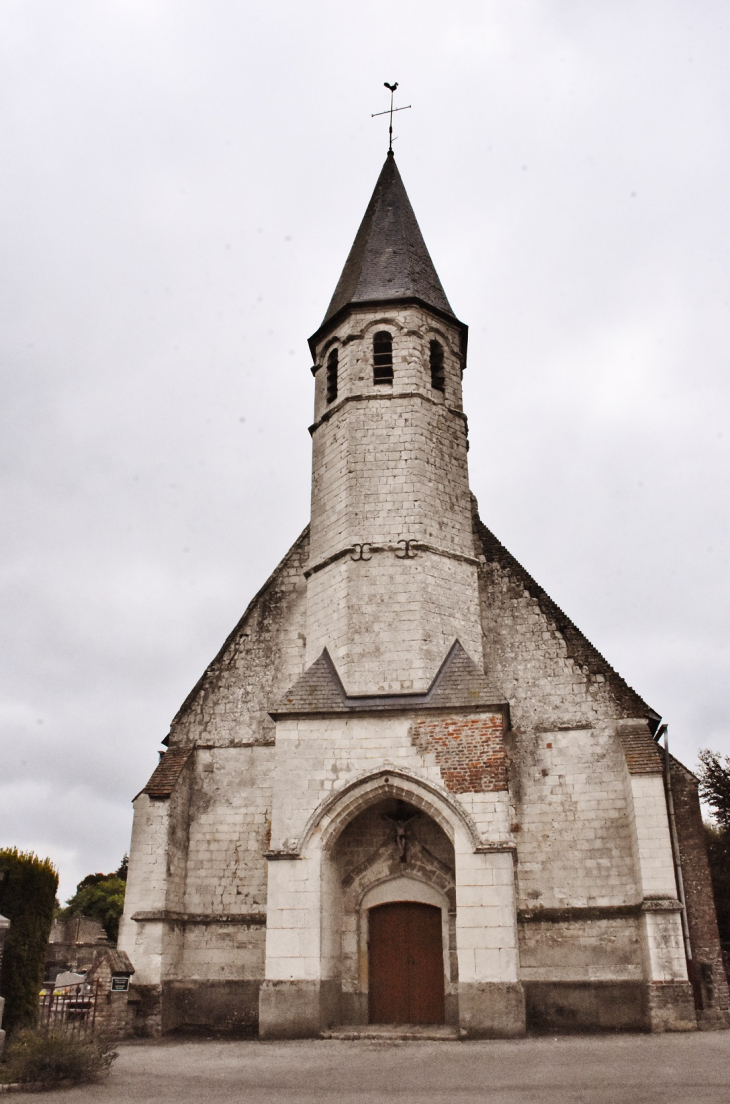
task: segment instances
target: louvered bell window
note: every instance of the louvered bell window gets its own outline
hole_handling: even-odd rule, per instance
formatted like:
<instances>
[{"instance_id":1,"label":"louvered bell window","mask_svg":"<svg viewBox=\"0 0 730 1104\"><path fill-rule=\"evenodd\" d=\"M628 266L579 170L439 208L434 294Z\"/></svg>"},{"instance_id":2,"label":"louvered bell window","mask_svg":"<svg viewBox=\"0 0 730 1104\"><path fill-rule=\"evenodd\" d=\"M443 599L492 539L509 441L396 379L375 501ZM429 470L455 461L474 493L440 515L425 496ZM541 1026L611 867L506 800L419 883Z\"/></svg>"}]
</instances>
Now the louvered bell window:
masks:
<instances>
[{"instance_id":1,"label":"louvered bell window","mask_svg":"<svg viewBox=\"0 0 730 1104\"><path fill-rule=\"evenodd\" d=\"M393 384L393 376L392 335L385 331L380 331L373 336L373 383L378 384Z\"/></svg>"},{"instance_id":2,"label":"louvered bell window","mask_svg":"<svg viewBox=\"0 0 730 1104\"><path fill-rule=\"evenodd\" d=\"M331 403L337 398L338 392L338 351L336 348L331 350L328 357L326 367L326 399L327 405Z\"/></svg>"},{"instance_id":3,"label":"louvered bell window","mask_svg":"<svg viewBox=\"0 0 730 1104\"><path fill-rule=\"evenodd\" d=\"M432 388L443 392L445 388L444 352L441 344L435 340L430 341L430 360L431 382Z\"/></svg>"}]
</instances>

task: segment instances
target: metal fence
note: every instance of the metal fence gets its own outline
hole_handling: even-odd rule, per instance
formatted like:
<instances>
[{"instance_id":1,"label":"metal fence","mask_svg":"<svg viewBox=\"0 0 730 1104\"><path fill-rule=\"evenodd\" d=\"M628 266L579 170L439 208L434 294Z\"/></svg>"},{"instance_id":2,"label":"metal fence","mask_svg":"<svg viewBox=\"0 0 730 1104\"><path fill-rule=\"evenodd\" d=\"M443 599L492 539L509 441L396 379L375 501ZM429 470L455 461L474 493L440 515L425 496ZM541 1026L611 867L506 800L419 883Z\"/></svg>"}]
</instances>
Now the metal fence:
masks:
<instances>
[{"instance_id":1,"label":"metal fence","mask_svg":"<svg viewBox=\"0 0 730 1104\"><path fill-rule=\"evenodd\" d=\"M88 984L82 983L45 991L40 996L39 1019L39 1028L49 1031L60 1028L75 1035L84 1035L93 1036L95 1031L97 1008L101 986L101 981L97 980Z\"/></svg>"}]
</instances>

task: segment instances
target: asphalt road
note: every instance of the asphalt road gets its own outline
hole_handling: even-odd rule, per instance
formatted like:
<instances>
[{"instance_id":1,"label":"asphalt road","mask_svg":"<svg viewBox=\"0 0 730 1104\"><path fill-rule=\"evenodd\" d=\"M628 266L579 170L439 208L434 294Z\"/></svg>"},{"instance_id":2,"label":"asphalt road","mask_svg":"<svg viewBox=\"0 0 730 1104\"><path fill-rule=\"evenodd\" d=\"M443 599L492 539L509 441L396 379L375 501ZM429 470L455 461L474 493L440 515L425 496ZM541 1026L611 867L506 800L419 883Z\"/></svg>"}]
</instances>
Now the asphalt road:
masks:
<instances>
[{"instance_id":1,"label":"asphalt road","mask_svg":"<svg viewBox=\"0 0 730 1104\"><path fill-rule=\"evenodd\" d=\"M44 1093L42 1100L78 1104L273 1104L546 1104L730 1104L730 1031L692 1034L564 1037L480 1042L395 1042L355 1041L257 1042L177 1041L124 1043L109 1080L103 1085Z\"/></svg>"}]
</instances>

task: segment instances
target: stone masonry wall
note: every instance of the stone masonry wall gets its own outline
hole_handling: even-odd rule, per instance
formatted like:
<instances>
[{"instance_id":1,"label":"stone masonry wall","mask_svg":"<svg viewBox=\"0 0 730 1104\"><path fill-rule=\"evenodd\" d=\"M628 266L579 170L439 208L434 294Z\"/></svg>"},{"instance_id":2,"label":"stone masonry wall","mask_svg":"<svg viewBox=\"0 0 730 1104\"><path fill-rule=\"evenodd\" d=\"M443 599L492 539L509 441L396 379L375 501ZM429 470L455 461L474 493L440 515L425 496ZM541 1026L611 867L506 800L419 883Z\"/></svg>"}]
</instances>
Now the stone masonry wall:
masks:
<instances>
[{"instance_id":1,"label":"stone masonry wall","mask_svg":"<svg viewBox=\"0 0 730 1104\"><path fill-rule=\"evenodd\" d=\"M485 670L510 702L511 725L509 777L518 848L518 899L520 908L634 904L640 895L633 851L631 793L624 750L616 728L620 717L646 718L649 708L615 672L475 515L475 537L484 561L479 568Z\"/></svg>"},{"instance_id":2,"label":"stone masonry wall","mask_svg":"<svg viewBox=\"0 0 730 1104\"><path fill-rule=\"evenodd\" d=\"M482 559L479 575L485 670L499 686L510 703L512 725L517 730L585 725L620 718L644 718L652 711L635 691L629 687L536 582L506 550L475 514L475 542Z\"/></svg>"},{"instance_id":3,"label":"stone masonry wall","mask_svg":"<svg viewBox=\"0 0 730 1104\"><path fill-rule=\"evenodd\" d=\"M554 920L521 922L519 926L520 948L520 973L524 982L580 982L589 978L596 981L641 981L643 974L641 941L636 917L619 917L599 919L586 919L558 922Z\"/></svg>"},{"instance_id":4,"label":"stone masonry wall","mask_svg":"<svg viewBox=\"0 0 730 1104\"><path fill-rule=\"evenodd\" d=\"M272 787L273 748L265 747L198 749L191 784L188 844L184 911L195 914L233 914L264 913L266 906L266 865L263 854L268 844Z\"/></svg>"},{"instance_id":5,"label":"stone masonry wall","mask_svg":"<svg viewBox=\"0 0 730 1104\"><path fill-rule=\"evenodd\" d=\"M479 663L481 650L474 549L468 481L466 424L461 407L460 332L415 305L389 314L377 308L352 310L317 352L319 364L334 346L340 351L338 399L326 406L324 369L317 369L313 450L312 513L308 595L307 666L327 647L350 694L426 690L455 637ZM372 338L380 329L393 334L393 384L373 383ZM445 351L446 386L444 393L431 386L428 349L432 338L440 341Z\"/></svg>"},{"instance_id":6,"label":"stone masonry wall","mask_svg":"<svg viewBox=\"0 0 730 1104\"><path fill-rule=\"evenodd\" d=\"M400 767L440 787L445 787L444 766L439 762L436 749L428 746L428 739L418 744L412 735L414 722L419 723L421 718L406 714L387 714L382 716L365 715L344 717L288 719L279 721L277 727L275 799L273 804L271 846L276 849L296 846L311 815L323 800L350 782L385 764ZM460 792L459 801L475 822L485 841L504 840L509 836L506 791L496 788L490 791ZM493 714L493 724L502 724L500 714Z\"/></svg>"},{"instance_id":7,"label":"stone masonry wall","mask_svg":"<svg viewBox=\"0 0 730 1104\"><path fill-rule=\"evenodd\" d=\"M414 723L411 733L411 739L417 747L434 753L439 764L444 784L452 793L471 793L507 790L507 759L505 750L502 716L493 714L482 714L474 716L428 716Z\"/></svg>"},{"instance_id":8,"label":"stone masonry wall","mask_svg":"<svg viewBox=\"0 0 730 1104\"><path fill-rule=\"evenodd\" d=\"M127 899L119 940L136 966L135 987L163 988L162 1023L169 1028L179 1022L250 1022L257 1005L257 987L264 973L266 892L267 881L264 854L269 840L274 726L267 713L303 671L306 587L303 571L308 556L308 531L304 532L256 597L173 721L169 739L170 749L145 791L136 800Z\"/></svg>"},{"instance_id":9,"label":"stone masonry wall","mask_svg":"<svg viewBox=\"0 0 730 1104\"><path fill-rule=\"evenodd\" d=\"M676 760L672 760L671 772L675 814L694 967L690 974L701 1011L722 1010L728 1023L727 1013L729 1005L728 982L723 963L713 897L703 824L695 777Z\"/></svg>"},{"instance_id":10,"label":"stone masonry wall","mask_svg":"<svg viewBox=\"0 0 730 1104\"><path fill-rule=\"evenodd\" d=\"M308 579L308 654L316 659L327 646L348 693L353 695L427 690L455 639L459 639L466 651L480 665L481 647L476 614L476 569L473 565L418 550L412 558L401 559L392 551L374 554L371 560L341 559Z\"/></svg>"},{"instance_id":11,"label":"stone masonry wall","mask_svg":"<svg viewBox=\"0 0 730 1104\"><path fill-rule=\"evenodd\" d=\"M515 733L511 745L510 782L516 817L518 908L555 908L623 905L636 902L640 895L636 880L625 771L620 744L610 724L591 728Z\"/></svg>"},{"instance_id":12,"label":"stone masonry wall","mask_svg":"<svg viewBox=\"0 0 730 1104\"><path fill-rule=\"evenodd\" d=\"M335 337L326 342L327 351L335 342L340 348L339 392L336 400L328 407L324 402L325 373L317 371L315 387L315 421L313 425L312 562L337 552L342 540L388 541L402 536L434 541L455 551L471 555L470 508L466 456L466 425L461 403L461 367L458 331L417 306L389 315L373 309L352 311L340 324ZM374 384L372 342L374 333L386 329L393 337L393 384ZM445 348L446 391L442 392L431 387L428 346L435 337Z\"/></svg>"}]
</instances>

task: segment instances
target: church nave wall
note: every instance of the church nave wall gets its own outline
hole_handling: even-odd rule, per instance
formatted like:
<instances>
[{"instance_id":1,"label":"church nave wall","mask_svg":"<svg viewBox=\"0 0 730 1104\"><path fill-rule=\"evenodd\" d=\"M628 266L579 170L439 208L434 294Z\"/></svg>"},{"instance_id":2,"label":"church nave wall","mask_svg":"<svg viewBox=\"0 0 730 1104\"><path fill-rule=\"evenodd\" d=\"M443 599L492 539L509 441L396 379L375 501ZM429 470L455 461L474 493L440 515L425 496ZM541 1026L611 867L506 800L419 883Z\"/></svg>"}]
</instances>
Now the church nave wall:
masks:
<instances>
[{"instance_id":1,"label":"church nave wall","mask_svg":"<svg viewBox=\"0 0 730 1104\"><path fill-rule=\"evenodd\" d=\"M608 906L632 903L642 897L637 882L630 822L631 809L627 799L627 773L621 747L612 725L602 727L517 733L510 735L510 783L517 821L515 835L518 851L518 904L519 908Z\"/></svg>"},{"instance_id":2,"label":"church nave wall","mask_svg":"<svg viewBox=\"0 0 730 1104\"><path fill-rule=\"evenodd\" d=\"M274 749L269 747L237 748L198 748L191 789L184 905L186 912L195 914L264 913L266 906L266 864L264 856L269 840L273 777Z\"/></svg>"}]
</instances>

